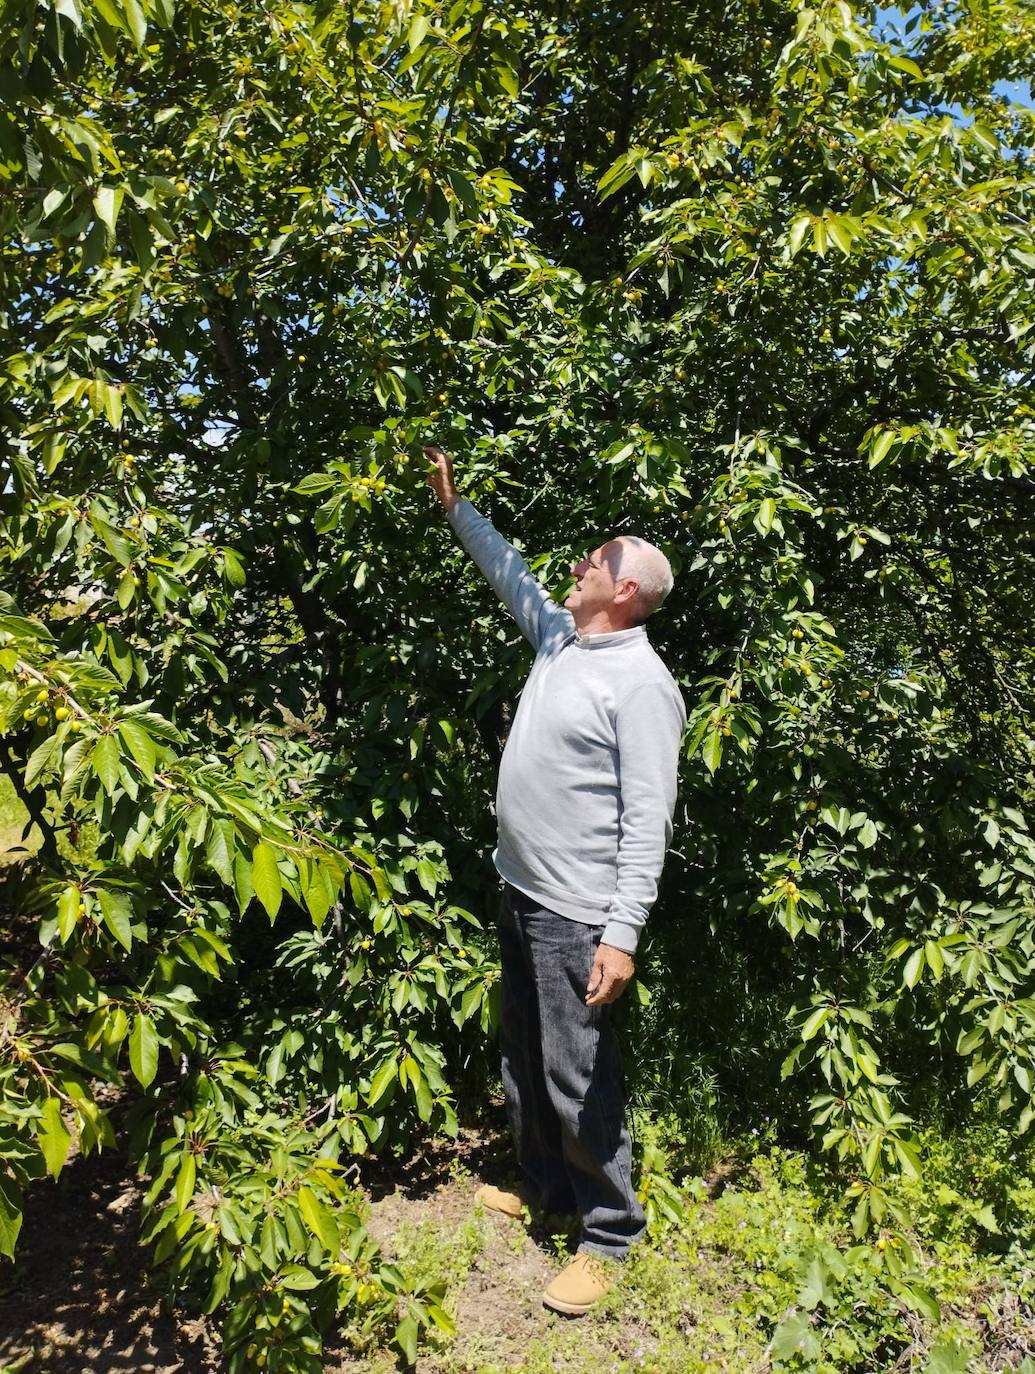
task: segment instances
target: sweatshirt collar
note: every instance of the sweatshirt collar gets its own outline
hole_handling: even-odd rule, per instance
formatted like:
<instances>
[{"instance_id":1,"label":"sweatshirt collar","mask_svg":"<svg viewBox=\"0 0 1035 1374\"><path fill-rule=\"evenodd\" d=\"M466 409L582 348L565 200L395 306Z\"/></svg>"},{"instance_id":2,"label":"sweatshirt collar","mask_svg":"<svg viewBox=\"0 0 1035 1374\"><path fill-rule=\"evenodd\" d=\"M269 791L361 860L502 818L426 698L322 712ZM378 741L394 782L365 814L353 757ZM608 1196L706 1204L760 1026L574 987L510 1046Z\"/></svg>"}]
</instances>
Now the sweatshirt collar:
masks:
<instances>
[{"instance_id":1,"label":"sweatshirt collar","mask_svg":"<svg viewBox=\"0 0 1035 1374\"><path fill-rule=\"evenodd\" d=\"M574 642L575 647L585 650L629 646L646 639L646 629L643 625L631 627L622 631L599 633L582 636L576 631Z\"/></svg>"}]
</instances>

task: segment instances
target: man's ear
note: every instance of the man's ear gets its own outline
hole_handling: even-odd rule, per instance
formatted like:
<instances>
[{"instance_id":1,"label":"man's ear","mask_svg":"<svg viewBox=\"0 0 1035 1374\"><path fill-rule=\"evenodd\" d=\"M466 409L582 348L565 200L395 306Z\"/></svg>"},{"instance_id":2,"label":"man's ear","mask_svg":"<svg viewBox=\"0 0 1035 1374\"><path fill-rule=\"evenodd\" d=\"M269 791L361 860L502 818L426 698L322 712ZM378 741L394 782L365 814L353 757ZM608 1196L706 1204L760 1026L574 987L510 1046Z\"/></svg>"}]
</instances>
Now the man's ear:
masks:
<instances>
[{"instance_id":1,"label":"man's ear","mask_svg":"<svg viewBox=\"0 0 1035 1374\"><path fill-rule=\"evenodd\" d=\"M614 596L614 604L619 605L626 604L635 599L639 591L639 583L633 578L619 578L617 584Z\"/></svg>"}]
</instances>

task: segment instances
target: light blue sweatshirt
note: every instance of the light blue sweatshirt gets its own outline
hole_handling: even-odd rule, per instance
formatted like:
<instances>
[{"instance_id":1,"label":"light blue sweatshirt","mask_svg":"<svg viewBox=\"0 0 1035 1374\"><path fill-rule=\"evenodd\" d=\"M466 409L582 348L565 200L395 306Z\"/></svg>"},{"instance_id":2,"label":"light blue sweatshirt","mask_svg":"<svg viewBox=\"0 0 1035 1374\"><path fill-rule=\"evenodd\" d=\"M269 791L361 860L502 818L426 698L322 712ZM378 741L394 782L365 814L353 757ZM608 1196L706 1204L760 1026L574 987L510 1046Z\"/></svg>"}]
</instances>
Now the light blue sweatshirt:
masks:
<instances>
[{"instance_id":1,"label":"light blue sweatshirt","mask_svg":"<svg viewBox=\"0 0 1035 1374\"><path fill-rule=\"evenodd\" d=\"M500 765L496 800L498 843L493 858L500 877L545 907L583 924L604 925L602 941L632 954L653 901L671 836L680 742L686 721L685 706L671 674L650 645L643 627L580 638L570 613L553 601L519 554L468 501L460 501L448 514L455 532L537 653L523 690Z\"/></svg>"}]
</instances>

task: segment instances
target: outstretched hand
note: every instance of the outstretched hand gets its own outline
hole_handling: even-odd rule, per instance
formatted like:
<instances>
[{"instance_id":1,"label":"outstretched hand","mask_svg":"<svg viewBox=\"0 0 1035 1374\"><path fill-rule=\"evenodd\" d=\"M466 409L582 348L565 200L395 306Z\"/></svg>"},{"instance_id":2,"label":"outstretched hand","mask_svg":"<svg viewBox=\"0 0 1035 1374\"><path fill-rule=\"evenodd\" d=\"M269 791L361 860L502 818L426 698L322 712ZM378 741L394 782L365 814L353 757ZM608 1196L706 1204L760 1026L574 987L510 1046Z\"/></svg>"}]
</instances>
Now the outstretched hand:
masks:
<instances>
[{"instance_id":1,"label":"outstretched hand","mask_svg":"<svg viewBox=\"0 0 1035 1374\"><path fill-rule=\"evenodd\" d=\"M603 1005L617 1001L632 978L635 970L633 958L626 952L615 947L601 943L597 949L591 972L585 1001L588 1006Z\"/></svg>"},{"instance_id":2,"label":"outstretched hand","mask_svg":"<svg viewBox=\"0 0 1035 1374\"><path fill-rule=\"evenodd\" d=\"M452 458L438 445L424 446L423 453L430 466L427 471L428 480L444 508L449 511L460 499L454 483Z\"/></svg>"}]
</instances>

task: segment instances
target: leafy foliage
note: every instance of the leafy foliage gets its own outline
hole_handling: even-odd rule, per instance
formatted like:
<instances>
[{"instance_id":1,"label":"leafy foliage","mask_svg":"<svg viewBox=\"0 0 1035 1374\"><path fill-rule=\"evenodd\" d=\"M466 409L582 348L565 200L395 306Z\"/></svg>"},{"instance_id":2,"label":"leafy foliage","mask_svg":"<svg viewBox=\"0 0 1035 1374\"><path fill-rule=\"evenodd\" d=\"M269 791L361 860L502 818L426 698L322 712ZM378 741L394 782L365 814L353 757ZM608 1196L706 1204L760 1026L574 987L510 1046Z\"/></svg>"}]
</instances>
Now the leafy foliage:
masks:
<instances>
[{"instance_id":1,"label":"leafy foliage","mask_svg":"<svg viewBox=\"0 0 1035 1374\"><path fill-rule=\"evenodd\" d=\"M302 1368L340 1306L357 1322L394 1321L406 1355L441 1305L376 1259L328 1160L454 1127L457 1091L483 1081L496 975L482 932L489 906L490 779L527 658L431 510L416 454L433 437L460 452L468 489L555 582L588 539L630 525L664 545L684 575L656 636L691 705L679 838L650 938L640 1089L674 1103L704 1076L730 1101L815 1130L842 1165L861 1233L897 1205L886 1179L921 1168L913 1122L932 1092L961 1104L984 1081L1021 1131L1034 1114L1030 654L1031 111L996 91L1025 70L1033 21L1019 0L998 0L987 20L951 5L921 6L902 39L877 38L868 9L776 0L690 15L683 6L330 5L16 0L3 29L0 434L9 475L2 498L6 599L0 607L2 759L44 840L23 896L39 949L14 949L3 983L0 1250L13 1254L24 1188L69 1155L113 1144L111 1089L134 1099L126 1134L150 1184L146 1230L172 1287L224 1312L232 1358Z\"/></svg>"}]
</instances>

